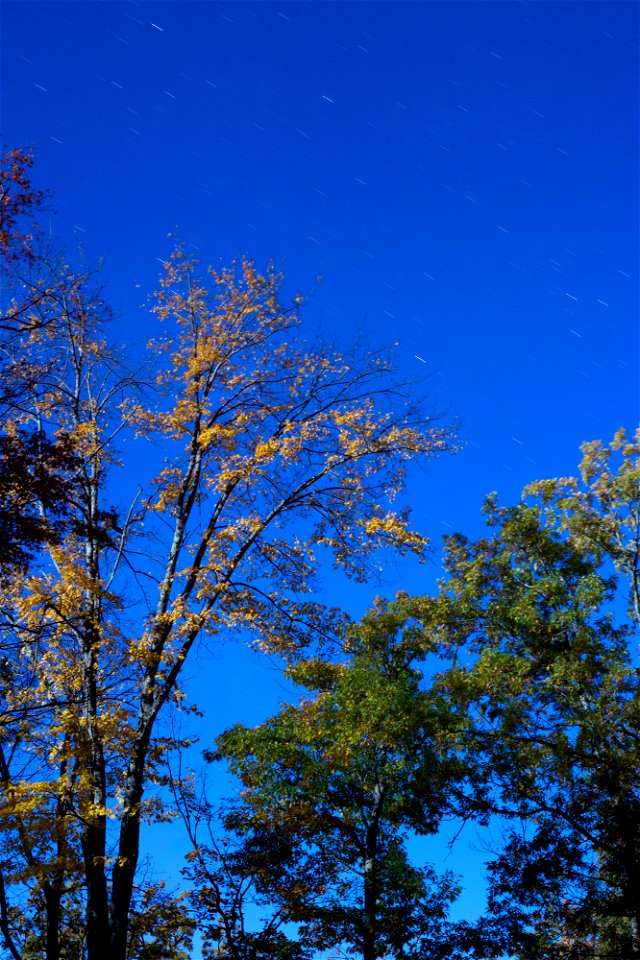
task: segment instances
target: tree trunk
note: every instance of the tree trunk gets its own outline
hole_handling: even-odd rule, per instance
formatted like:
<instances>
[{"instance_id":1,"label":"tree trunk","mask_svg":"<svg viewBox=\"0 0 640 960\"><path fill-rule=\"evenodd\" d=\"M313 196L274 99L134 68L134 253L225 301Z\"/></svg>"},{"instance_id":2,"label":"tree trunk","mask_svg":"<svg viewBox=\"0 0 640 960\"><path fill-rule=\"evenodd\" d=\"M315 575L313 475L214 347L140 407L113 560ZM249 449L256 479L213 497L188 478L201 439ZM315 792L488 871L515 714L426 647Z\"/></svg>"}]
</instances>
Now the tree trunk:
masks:
<instances>
[{"instance_id":1,"label":"tree trunk","mask_svg":"<svg viewBox=\"0 0 640 960\"><path fill-rule=\"evenodd\" d=\"M88 960L111 960L108 947L109 935L108 896L105 869L105 826L95 826L89 825L85 829L82 841L82 848L87 889L86 931Z\"/></svg>"},{"instance_id":2,"label":"tree trunk","mask_svg":"<svg viewBox=\"0 0 640 960\"><path fill-rule=\"evenodd\" d=\"M129 922L134 881L139 852L140 818L138 810L124 815L121 828L118 860L113 869L113 884L110 911L110 947L107 960L126 960ZM90 956L87 960L102 960L102 957L94 958Z\"/></svg>"},{"instance_id":3,"label":"tree trunk","mask_svg":"<svg viewBox=\"0 0 640 960\"><path fill-rule=\"evenodd\" d=\"M3 946L8 949L12 960L21 960L21 954L13 939L10 927L9 915L4 878L0 870L0 932L2 933L4 941Z\"/></svg>"},{"instance_id":4,"label":"tree trunk","mask_svg":"<svg viewBox=\"0 0 640 960\"><path fill-rule=\"evenodd\" d=\"M621 888L623 911L629 920L631 931L630 960L640 960L640 855L637 839L640 822L640 808L629 789L622 786L618 776L608 784L612 796L617 796L619 813L614 820L618 835L623 840L618 857L619 875L622 879Z\"/></svg>"},{"instance_id":5,"label":"tree trunk","mask_svg":"<svg viewBox=\"0 0 640 960\"><path fill-rule=\"evenodd\" d=\"M378 954L376 940L378 889L377 877L379 824L382 802L382 794L379 784L374 789L371 818L366 830L364 862L363 919L362 950L363 960L377 960Z\"/></svg>"},{"instance_id":6,"label":"tree trunk","mask_svg":"<svg viewBox=\"0 0 640 960\"><path fill-rule=\"evenodd\" d=\"M129 923L135 876L139 855L141 816L141 803L144 790L144 777L148 746L148 734L142 721L141 725L143 732L139 732L137 741L134 745L128 772L125 796L126 807L121 820L118 854L112 873L112 888L109 921L110 925L110 949L107 960L126 960ZM103 960L101 956L95 960ZM94 960L90 955L88 960Z\"/></svg>"},{"instance_id":7,"label":"tree trunk","mask_svg":"<svg viewBox=\"0 0 640 960\"><path fill-rule=\"evenodd\" d=\"M633 960L640 957L640 909L635 917L631 917L631 947Z\"/></svg>"},{"instance_id":8,"label":"tree trunk","mask_svg":"<svg viewBox=\"0 0 640 960\"><path fill-rule=\"evenodd\" d=\"M375 932L376 920L376 868L375 859L367 854L364 861L364 921L362 938L363 960L376 960Z\"/></svg>"},{"instance_id":9,"label":"tree trunk","mask_svg":"<svg viewBox=\"0 0 640 960\"><path fill-rule=\"evenodd\" d=\"M43 885L43 893L45 901L46 913L46 960L60 960L60 934L61 902L60 890L52 888L49 884Z\"/></svg>"},{"instance_id":10,"label":"tree trunk","mask_svg":"<svg viewBox=\"0 0 640 960\"><path fill-rule=\"evenodd\" d=\"M628 904L627 915L629 918L631 930L631 951L630 960L640 960L640 902L639 898L640 888L640 871L634 863L634 870L630 877L630 884L626 899Z\"/></svg>"},{"instance_id":11,"label":"tree trunk","mask_svg":"<svg viewBox=\"0 0 640 960\"><path fill-rule=\"evenodd\" d=\"M100 635L94 624L98 621L99 612L90 606L94 619L88 621L82 635L83 647L83 717L85 728L87 761L85 769L88 782L86 797L88 804L81 840L87 891L86 930L88 960L110 960L108 945L109 938L108 889L106 870L107 793L104 748L97 726L98 716L97 661L100 644ZM93 581L97 583L97 573L93 571ZM94 597L90 597L90 605L95 603Z\"/></svg>"}]
</instances>

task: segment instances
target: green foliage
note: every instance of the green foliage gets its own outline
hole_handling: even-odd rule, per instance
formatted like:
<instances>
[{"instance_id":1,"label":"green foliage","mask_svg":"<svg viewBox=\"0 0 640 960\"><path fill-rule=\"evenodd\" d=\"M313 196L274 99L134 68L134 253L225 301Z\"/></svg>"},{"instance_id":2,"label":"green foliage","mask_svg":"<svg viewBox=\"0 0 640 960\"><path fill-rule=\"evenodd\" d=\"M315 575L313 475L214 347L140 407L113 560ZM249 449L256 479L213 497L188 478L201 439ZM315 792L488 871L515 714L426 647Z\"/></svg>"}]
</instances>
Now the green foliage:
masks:
<instances>
[{"instance_id":1,"label":"green foliage","mask_svg":"<svg viewBox=\"0 0 640 960\"><path fill-rule=\"evenodd\" d=\"M446 577L437 596L380 603L345 636L341 661L309 659L294 663L287 672L309 694L254 729L235 726L219 738L215 758L225 759L243 786L241 803L226 820L262 905L268 904L298 932L290 943L318 950L338 947L366 960L518 956L522 960L629 960L640 956L640 791L640 676L635 652L639 529L638 444L618 434L608 451L600 444L585 444L582 477L533 484L514 508L500 507L494 495L485 505L489 533L475 543L458 534L446 540ZM446 914L458 891L452 878L408 859L406 833L428 836L449 816L499 827L504 837L489 862L487 914L477 922L450 924ZM625 620L621 598L627 593L631 620Z\"/></svg>"},{"instance_id":2,"label":"green foliage","mask_svg":"<svg viewBox=\"0 0 640 960\"><path fill-rule=\"evenodd\" d=\"M628 592L632 617L638 612L639 445L618 434L609 450L596 443L584 445L583 486L574 478L537 483L527 489L523 501L514 508L500 508L492 497L486 507L492 535L473 544L460 536L449 539L447 553L448 580L443 585L436 615L449 641L463 651L468 662L446 678L453 699L467 702L474 719L465 736L467 747L484 764L486 797L492 810L506 817L505 844L490 869L490 908L510 933L514 952L527 960L579 956L613 957L624 960L640 955L640 797L638 773L640 769L640 677L635 650L637 623L622 618L620 596Z\"/></svg>"},{"instance_id":3,"label":"green foliage","mask_svg":"<svg viewBox=\"0 0 640 960\"><path fill-rule=\"evenodd\" d=\"M365 959L452 956L464 930L448 922L448 909L459 891L451 875L438 876L432 867L412 864L406 849L407 834L432 835L457 808L456 797L468 775L455 750L465 721L435 684L426 682L423 667L427 656L436 650L423 631L426 602L400 596L394 604L379 604L346 635L342 662L303 661L289 669L289 675L313 693L255 728L233 727L218 739L215 759L225 759L243 786L241 807L225 820L239 838L244 856L252 862L256 887L298 931L298 943L317 950L339 947Z\"/></svg>"}]
</instances>

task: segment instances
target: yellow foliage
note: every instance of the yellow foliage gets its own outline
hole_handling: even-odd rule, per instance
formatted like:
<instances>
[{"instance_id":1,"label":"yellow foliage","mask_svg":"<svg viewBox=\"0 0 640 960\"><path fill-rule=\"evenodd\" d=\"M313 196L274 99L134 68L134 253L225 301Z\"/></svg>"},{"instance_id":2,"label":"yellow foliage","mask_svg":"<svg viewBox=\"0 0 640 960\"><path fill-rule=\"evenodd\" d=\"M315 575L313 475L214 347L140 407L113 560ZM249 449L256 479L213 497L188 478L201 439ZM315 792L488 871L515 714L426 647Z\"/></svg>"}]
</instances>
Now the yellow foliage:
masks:
<instances>
[{"instance_id":1,"label":"yellow foliage","mask_svg":"<svg viewBox=\"0 0 640 960\"><path fill-rule=\"evenodd\" d=\"M20 348L32 357L22 374L35 396L1 428L16 438L27 425L68 444L69 457L59 469L66 484L64 506L54 518L55 533L38 545L32 566L8 573L1 587L13 677L1 688L8 735L18 743L0 792L0 825L11 835L28 873L33 848L44 863L53 864L58 843L68 847L63 873L79 884L88 828L116 843L124 821L167 819L171 814L160 801L167 755L178 746L178 737L160 738L156 724L167 704L185 698L177 686L183 667L203 632L226 637L251 631L257 646L293 655L317 635L330 634L334 615L315 602L313 591L322 546L331 549L335 562L356 578L367 577L367 556L379 547L423 554L427 541L411 529L403 512L384 511L403 484L404 462L446 449L450 435L389 390L393 383L387 361L356 354L349 356L299 340L298 297L287 307L280 302L280 276L271 265L262 273L247 259L203 275L180 248L166 265L153 312L169 335L149 346L158 368L150 394L131 389L133 378L94 332L98 319L88 310L61 318L54 328L29 332ZM112 507L110 499L130 482L133 493L130 507ZM134 853L101 862L117 872L135 860ZM140 800L148 783L158 784L157 792ZM35 371L49 369L41 389Z\"/></svg>"}]
</instances>

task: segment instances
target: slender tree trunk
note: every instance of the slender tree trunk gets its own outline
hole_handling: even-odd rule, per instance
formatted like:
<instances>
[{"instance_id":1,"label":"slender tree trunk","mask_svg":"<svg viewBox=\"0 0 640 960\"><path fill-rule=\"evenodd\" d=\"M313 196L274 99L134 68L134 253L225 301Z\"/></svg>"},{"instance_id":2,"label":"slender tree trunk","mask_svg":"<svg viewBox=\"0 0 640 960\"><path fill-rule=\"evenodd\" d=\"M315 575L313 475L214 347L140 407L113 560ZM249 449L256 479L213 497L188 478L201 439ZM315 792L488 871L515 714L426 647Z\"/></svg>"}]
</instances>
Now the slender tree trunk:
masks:
<instances>
[{"instance_id":1,"label":"slender tree trunk","mask_svg":"<svg viewBox=\"0 0 640 960\"><path fill-rule=\"evenodd\" d=\"M364 922L362 940L363 960L376 960L375 936L376 916L376 868L375 859L367 854L364 861Z\"/></svg>"},{"instance_id":2,"label":"slender tree trunk","mask_svg":"<svg viewBox=\"0 0 640 960\"><path fill-rule=\"evenodd\" d=\"M107 828L106 805L106 773L104 751L100 733L97 729L98 709L97 680L97 655L99 648L99 637L94 627L89 626L85 632L83 710L87 739L86 748L88 756L86 771L88 783L87 796L89 803L81 840L87 891L86 924L88 960L110 960L108 947L109 935L109 902L106 869L106 834Z\"/></svg>"},{"instance_id":3,"label":"slender tree trunk","mask_svg":"<svg viewBox=\"0 0 640 960\"><path fill-rule=\"evenodd\" d=\"M4 941L3 946L8 950L12 960L22 960L20 952L13 939L10 927L9 913L4 882L4 878L0 870L0 930Z\"/></svg>"},{"instance_id":4,"label":"slender tree trunk","mask_svg":"<svg viewBox=\"0 0 640 960\"><path fill-rule=\"evenodd\" d=\"M87 520L85 546L86 569L93 588L85 593L86 616L81 635L83 659L83 700L82 711L86 734L88 794L90 804L82 837L82 845L87 891L87 960L111 960L109 918L109 894L106 869L107 837L107 780L104 742L99 727L99 661L101 652L103 615L101 595L99 486L101 474L100 453L94 453L87 465L84 481ZM97 431L97 421L91 421Z\"/></svg>"},{"instance_id":5,"label":"slender tree trunk","mask_svg":"<svg viewBox=\"0 0 640 960\"><path fill-rule=\"evenodd\" d=\"M363 917L362 952L363 960L377 960L378 954L376 940L378 889L377 877L379 824L382 801L382 795L379 785L375 785L371 819L366 831L364 863Z\"/></svg>"},{"instance_id":6,"label":"slender tree trunk","mask_svg":"<svg viewBox=\"0 0 640 960\"><path fill-rule=\"evenodd\" d=\"M60 960L61 953L60 934L61 906L61 898L60 891L47 884L43 889L43 894L45 899L46 913L46 960Z\"/></svg>"}]
</instances>

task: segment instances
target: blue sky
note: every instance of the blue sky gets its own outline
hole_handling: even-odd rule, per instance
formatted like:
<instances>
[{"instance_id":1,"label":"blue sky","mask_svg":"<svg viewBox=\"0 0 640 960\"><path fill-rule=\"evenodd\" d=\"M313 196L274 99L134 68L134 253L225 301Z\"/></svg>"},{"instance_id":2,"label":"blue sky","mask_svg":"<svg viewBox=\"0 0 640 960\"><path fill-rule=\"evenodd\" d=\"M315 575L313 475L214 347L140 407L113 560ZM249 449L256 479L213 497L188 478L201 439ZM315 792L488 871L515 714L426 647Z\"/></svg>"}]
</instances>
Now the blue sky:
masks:
<instances>
[{"instance_id":1,"label":"blue sky","mask_svg":"<svg viewBox=\"0 0 640 960\"><path fill-rule=\"evenodd\" d=\"M180 2L4 2L2 6L2 129L5 145L34 147L36 183L54 190L53 231L72 245L80 240L91 258L105 256L104 277L117 313L114 336L133 347L153 334L154 320L144 305L176 233L204 258L217 262L245 253L262 264L271 257L286 272L288 289L309 290L318 274L323 278L304 311L305 322L342 342L364 331L373 348L397 340L399 365L408 373L428 374L435 405L462 419L463 452L410 479L416 525L437 543L451 529L478 532L482 497L496 489L508 503L528 481L575 471L582 440L610 438L618 425L637 426L640 407L638 296L638 4L627 2ZM280 693L276 672L229 648L204 692L215 717L227 711L249 721ZM358 616L377 593L430 590L438 570L399 565L384 570L384 583L353 592L329 579L328 598ZM263 672L264 699L247 692L246 671Z\"/></svg>"},{"instance_id":2,"label":"blue sky","mask_svg":"<svg viewBox=\"0 0 640 960\"><path fill-rule=\"evenodd\" d=\"M468 522L485 492L496 488L512 499L527 479L566 472L576 464L578 444L638 421L638 164L637 5L633 3L411 3L7 2L2 13L2 129L6 144L32 144L37 155L36 179L55 190L54 232L68 238L73 228L91 256L106 256L105 276L126 336L147 339L154 321L140 305L155 282L174 231L212 261L246 253L261 263L272 257L285 271L291 288L310 289L317 275L324 277L305 313L307 322L343 338L364 329L374 346L397 339L401 363L410 371L431 372L435 402L464 420L465 453L433 470L433 491L415 506L433 535Z\"/></svg>"}]
</instances>

